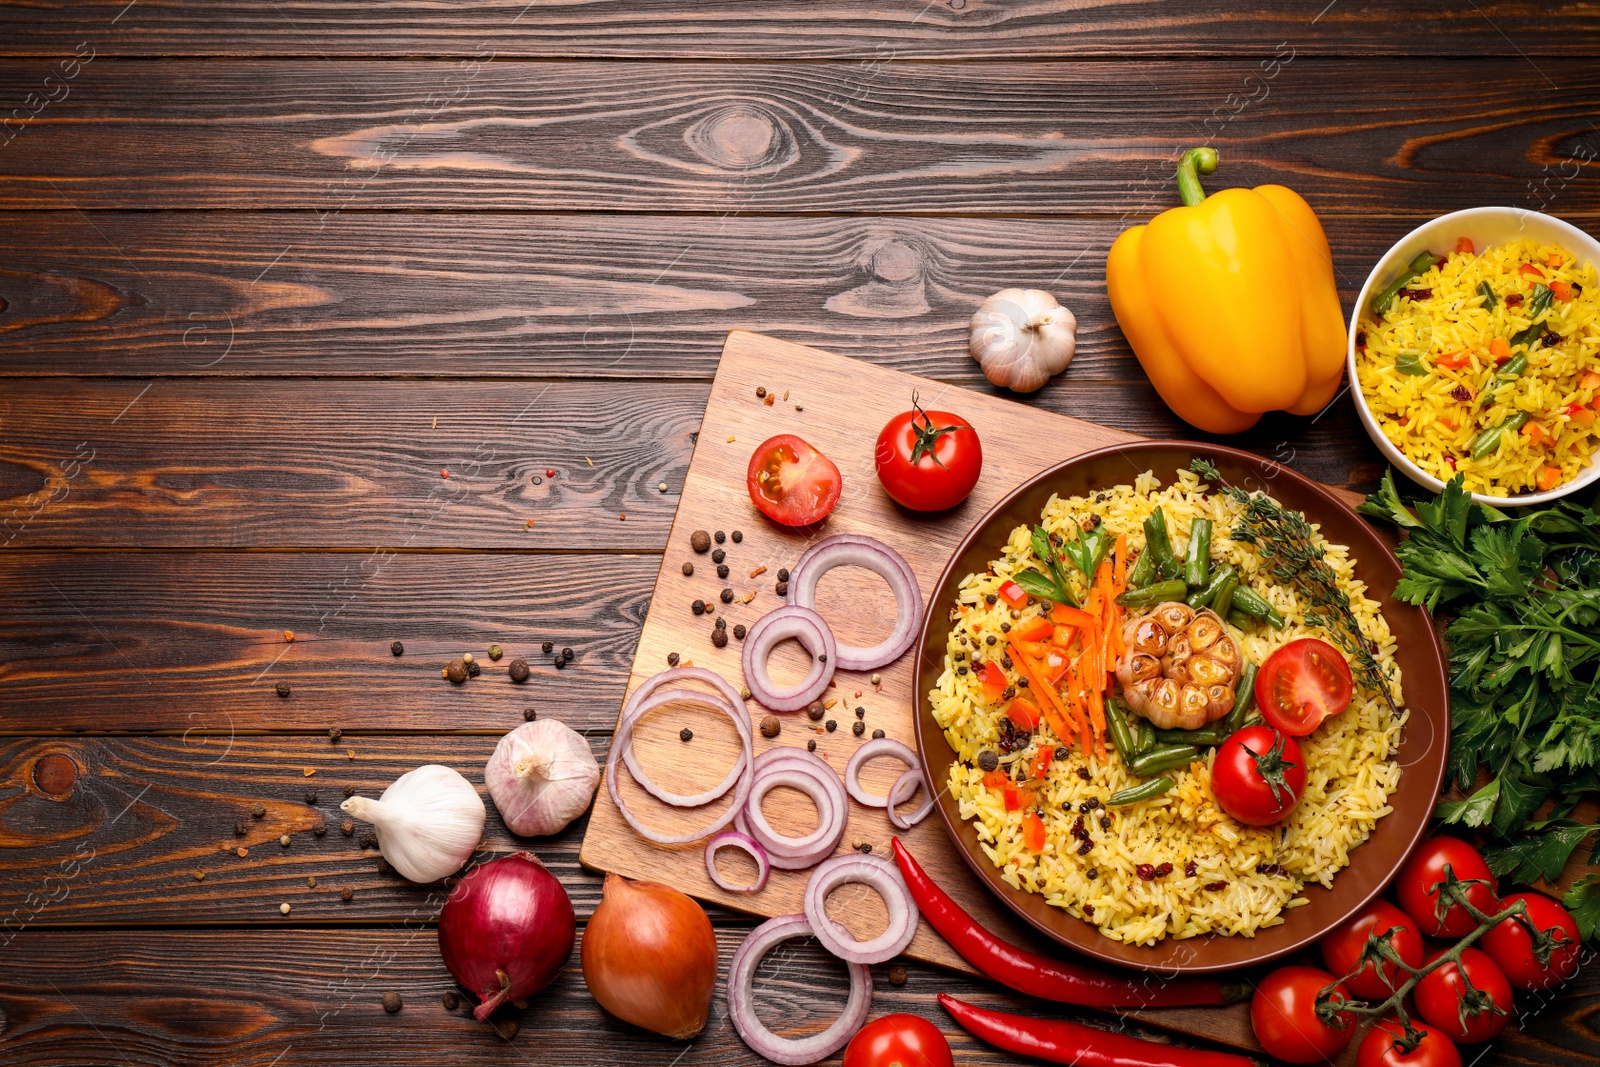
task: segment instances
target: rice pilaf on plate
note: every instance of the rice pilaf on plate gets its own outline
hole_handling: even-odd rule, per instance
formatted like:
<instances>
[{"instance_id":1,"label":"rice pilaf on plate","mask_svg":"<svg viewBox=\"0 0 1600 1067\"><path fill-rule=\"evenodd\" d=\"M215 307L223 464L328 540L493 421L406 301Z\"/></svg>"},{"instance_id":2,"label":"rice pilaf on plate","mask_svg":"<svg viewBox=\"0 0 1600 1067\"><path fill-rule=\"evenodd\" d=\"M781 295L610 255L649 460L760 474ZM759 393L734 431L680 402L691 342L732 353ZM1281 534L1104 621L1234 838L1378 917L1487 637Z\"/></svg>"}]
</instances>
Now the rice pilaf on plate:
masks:
<instances>
[{"instance_id":1,"label":"rice pilaf on plate","mask_svg":"<svg viewBox=\"0 0 1600 1067\"><path fill-rule=\"evenodd\" d=\"M933 715L956 755L945 784L975 828L980 846L1005 881L1097 926L1109 938L1141 945L1211 933L1246 936L1283 921L1283 912L1306 902L1299 892L1309 882L1328 886L1390 807L1401 771L1394 758L1407 715L1396 716L1384 694L1357 689L1349 707L1300 739L1308 780L1299 801L1280 824L1263 827L1244 825L1223 812L1210 789L1215 747L1169 774L1174 786L1155 798L1109 808L1110 795L1139 783L1113 747L1062 737L1044 720L1024 735L980 683L979 671L996 662L1009 669L1008 632L1048 609L1033 598L1017 609L997 595L1019 572L1040 566L1026 525L1012 531L1003 556L961 582L941 674L929 695ZM1272 579L1257 548L1230 536L1244 507L1185 471L1167 488L1148 470L1129 484L1074 498L1051 496L1041 520L1044 530L1069 540L1096 526L1127 539L1128 554L1146 551L1143 523L1159 506L1177 543L1186 540L1196 519L1211 520L1211 558L1238 568L1241 588L1250 587L1284 618L1283 628L1228 629L1247 663L1260 664L1275 650L1298 638L1331 636L1319 626L1308 625L1301 593ZM1388 673L1394 704L1403 707L1393 638L1376 601L1368 598L1345 548L1316 536L1376 660ZM1029 847L1024 822L1043 822L1043 847ZM1088 587L1081 574L1072 576L1080 596ZM1012 785L1021 776L1030 780L1026 791Z\"/></svg>"}]
</instances>

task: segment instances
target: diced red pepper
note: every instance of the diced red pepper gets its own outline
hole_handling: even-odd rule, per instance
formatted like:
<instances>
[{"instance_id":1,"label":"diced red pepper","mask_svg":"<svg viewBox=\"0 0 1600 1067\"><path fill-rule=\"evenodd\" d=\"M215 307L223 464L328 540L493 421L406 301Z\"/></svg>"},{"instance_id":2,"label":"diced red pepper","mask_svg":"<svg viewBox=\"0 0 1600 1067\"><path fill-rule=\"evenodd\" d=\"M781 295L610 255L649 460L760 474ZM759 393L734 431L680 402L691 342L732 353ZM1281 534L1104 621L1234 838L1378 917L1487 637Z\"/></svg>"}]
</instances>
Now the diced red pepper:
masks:
<instances>
[{"instance_id":1,"label":"diced red pepper","mask_svg":"<svg viewBox=\"0 0 1600 1067\"><path fill-rule=\"evenodd\" d=\"M1559 302L1569 302L1572 298L1573 294L1571 285L1567 282L1559 280L1550 282L1549 287L1555 299Z\"/></svg>"},{"instance_id":2,"label":"diced red pepper","mask_svg":"<svg viewBox=\"0 0 1600 1067\"><path fill-rule=\"evenodd\" d=\"M1474 242L1469 238L1464 236L1458 238L1455 248L1456 253L1475 254L1475 247Z\"/></svg>"},{"instance_id":3,"label":"diced red pepper","mask_svg":"<svg viewBox=\"0 0 1600 1067\"><path fill-rule=\"evenodd\" d=\"M1577 403L1573 403L1568 406L1566 410L1572 422L1580 427L1587 428L1592 426L1596 420L1596 414L1594 410Z\"/></svg>"},{"instance_id":4,"label":"diced red pepper","mask_svg":"<svg viewBox=\"0 0 1600 1067\"><path fill-rule=\"evenodd\" d=\"M1562 253L1556 252L1547 253L1546 260L1546 264L1551 267L1560 267L1563 261Z\"/></svg>"},{"instance_id":5,"label":"diced red pepper","mask_svg":"<svg viewBox=\"0 0 1600 1067\"><path fill-rule=\"evenodd\" d=\"M1538 267L1530 263L1525 263L1520 265L1519 270L1519 274L1536 278L1543 279L1545 275Z\"/></svg>"},{"instance_id":6,"label":"diced red pepper","mask_svg":"<svg viewBox=\"0 0 1600 1067\"><path fill-rule=\"evenodd\" d=\"M1023 818L1022 823L1024 845L1033 852L1042 852L1046 843L1046 831L1042 820L1036 812L1029 811Z\"/></svg>"},{"instance_id":7,"label":"diced red pepper","mask_svg":"<svg viewBox=\"0 0 1600 1067\"><path fill-rule=\"evenodd\" d=\"M1005 771L995 770L985 773L982 780L985 787L992 789L998 789L1009 786L1013 783Z\"/></svg>"},{"instance_id":8,"label":"diced red pepper","mask_svg":"<svg viewBox=\"0 0 1600 1067\"><path fill-rule=\"evenodd\" d=\"M1489 351L1497 364L1503 364L1511 359L1511 351L1508 341L1502 337L1496 337L1490 340Z\"/></svg>"},{"instance_id":9,"label":"diced red pepper","mask_svg":"<svg viewBox=\"0 0 1600 1067\"><path fill-rule=\"evenodd\" d=\"M1591 371L1585 373L1579 381L1580 388L1593 388L1600 387L1600 372Z\"/></svg>"},{"instance_id":10,"label":"diced red pepper","mask_svg":"<svg viewBox=\"0 0 1600 1067\"><path fill-rule=\"evenodd\" d=\"M1031 731L1036 728L1040 720L1041 714L1037 705L1027 698L1019 696L1010 701L1006 709L1007 716L1016 726L1025 731Z\"/></svg>"},{"instance_id":11,"label":"diced red pepper","mask_svg":"<svg viewBox=\"0 0 1600 1067\"><path fill-rule=\"evenodd\" d=\"M1056 685L1071 666L1071 657L1061 650L1053 647L1044 655L1041 665L1045 681L1052 685Z\"/></svg>"},{"instance_id":12,"label":"diced red pepper","mask_svg":"<svg viewBox=\"0 0 1600 1067\"><path fill-rule=\"evenodd\" d=\"M1439 366L1451 369L1458 369L1466 365L1470 361L1466 349L1460 349L1437 357L1434 362Z\"/></svg>"},{"instance_id":13,"label":"diced red pepper","mask_svg":"<svg viewBox=\"0 0 1600 1067\"><path fill-rule=\"evenodd\" d=\"M1555 440L1538 422L1528 422L1521 430L1522 434L1528 438L1530 443L1536 447L1544 447Z\"/></svg>"},{"instance_id":14,"label":"diced red pepper","mask_svg":"<svg viewBox=\"0 0 1600 1067\"><path fill-rule=\"evenodd\" d=\"M1000 698L1008 682L1006 674L997 662L992 661L985 663L980 673L980 679L985 695L991 702L996 701Z\"/></svg>"},{"instance_id":15,"label":"diced red pepper","mask_svg":"<svg viewBox=\"0 0 1600 1067\"><path fill-rule=\"evenodd\" d=\"M1007 811L1015 811L1027 806L1033 802L1035 794L1033 790L1019 785L1011 784L1006 786L1003 791L1003 798L1004 806Z\"/></svg>"},{"instance_id":16,"label":"diced red pepper","mask_svg":"<svg viewBox=\"0 0 1600 1067\"><path fill-rule=\"evenodd\" d=\"M1561 482L1562 474L1560 468L1549 465L1542 467L1536 476L1536 485L1540 491L1549 491Z\"/></svg>"},{"instance_id":17,"label":"diced red pepper","mask_svg":"<svg viewBox=\"0 0 1600 1067\"><path fill-rule=\"evenodd\" d=\"M1030 619L1020 622L1013 626L1012 636L1020 642L1031 642L1045 640L1053 635L1054 626L1049 619L1041 616L1036 616Z\"/></svg>"},{"instance_id":18,"label":"diced red pepper","mask_svg":"<svg viewBox=\"0 0 1600 1067\"><path fill-rule=\"evenodd\" d=\"M1016 582L1008 580L1001 585L997 594L1012 607L1017 608L1025 606L1027 602L1027 594Z\"/></svg>"},{"instance_id":19,"label":"diced red pepper","mask_svg":"<svg viewBox=\"0 0 1600 1067\"><path fill-rule=\"evenodd\" d=\"M1070 647L1077 634L1077 628L1072 626L1055 625L1050 642L1055 647L1064 649Z\"/></svg>"}]
</instances>

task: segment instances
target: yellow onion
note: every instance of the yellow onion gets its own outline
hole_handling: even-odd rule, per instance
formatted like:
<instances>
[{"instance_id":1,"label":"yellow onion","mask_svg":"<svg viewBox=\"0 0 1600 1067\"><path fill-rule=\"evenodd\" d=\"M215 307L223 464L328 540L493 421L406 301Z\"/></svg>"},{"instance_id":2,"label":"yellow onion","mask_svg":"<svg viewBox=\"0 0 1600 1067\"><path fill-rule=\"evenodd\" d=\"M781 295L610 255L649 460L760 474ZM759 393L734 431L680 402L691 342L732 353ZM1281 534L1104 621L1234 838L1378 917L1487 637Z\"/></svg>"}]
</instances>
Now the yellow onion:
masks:
<instances>
[{"instance_id":1,"label":"yellow onion","mask_svg":"<svg viewBox=\"0 0 1600 1067\"><path fill-rule=\"evenodd\" d=\"M653 881L631 881L614 874L606 875L602 900L584 930L581 952L583 975L592 995L602 1007L622 1020L675 1039L688 1039L699 1033L707 1021L717 976L717 946L710 920L700 905L680 891Z\"/></svg>"}]
</instances>

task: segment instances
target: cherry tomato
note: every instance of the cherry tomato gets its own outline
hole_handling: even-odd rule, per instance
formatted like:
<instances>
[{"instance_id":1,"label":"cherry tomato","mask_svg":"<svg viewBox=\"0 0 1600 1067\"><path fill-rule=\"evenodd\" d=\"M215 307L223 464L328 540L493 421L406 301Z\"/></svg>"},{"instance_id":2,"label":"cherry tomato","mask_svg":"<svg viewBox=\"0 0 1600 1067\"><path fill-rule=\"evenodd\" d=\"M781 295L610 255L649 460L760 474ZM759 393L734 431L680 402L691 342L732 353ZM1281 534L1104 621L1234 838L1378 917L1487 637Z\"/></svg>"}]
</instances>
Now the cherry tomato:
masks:
<instances>
[{"instance_id":1,"label":"cherry tomato","mask_svg":"<svg viewBox=\"0 0 1600 1067\"><path fill-rule=\"evenodd\" d=\"M949 1044L939 1029L931 1022L913 1014L890 1014L863 1026L850 1041L844 1054L842 1067L953 1067L953 1057Z\"/></svg>"},{"instance_id":2,"label":"cherry tomato","mask_svg":"<svg viewBox=\"0 0 1600 1067\"><path fill-rule=\"evenodd\" d=\"M1460 904L1450 903L1442 919L1437 914L1438 897L1437 886L1443 879L1446 865L1459 880L1480 880L1485 884L1468 887L1467 899L1482 912L1491 914L1498 910L1492 874L1480 853L1470 845L1456 838L1438 836L1419 845L1402 869L1395 883L1396 894L1400 905L1426 935L1458 939L1476 928L1477 922Z\"/></svg>"},{"instance_id":3,"label":"cherry tomato","mask_svg":"<svg viewBox=\"0 0 1600 1067\"><path fill-rule=\"evenodd\" d=\"M1338 715L1350 705L1353 692L1352 673L1342 652L1326 642L1313 638L1302 638L1286 644L1270 655L1261 667L1255 683L1256 701L1266 721L1285 733L1296 737L1309 735L1327 718Z\"/></svg>"},{"instance_id":4,"label":"cherry tomato","mask_svg":"<svg viewBox=\"0 0 1600 1067\"><path fill-rule=\"evenodd\" d=\"M1324 1023L1315 1012L1315 999L1320 990L1335 983L1335 977L1324 970L1303 966L1286 966L1273 971L1257 987L1251 1003L1251 1021L1256 1038L1268 1054L1278 1059L1297 1064L1320 1063L1333 1057L1348 1045L1354 1033L1350 1015L1340 1015L1347 1025L1342 1028Z\"/></svg>"},{"instance_id":5,"label":"cherry tomato","mask_svg":"<svg viewBox=\"0 0 1600 1067\"><path fill-rule=\"evenodd\" d=\"M1259 725L1243 728L1231 735L1218 750L1212 770L1212 790L1219 805L1233 818L1248 825L1263 826L1279 822L1294 806L1306 784L1305 759L1298 744L1291 738L1267 726Z\"/></svg>"},{"instance_id":6,"label":"cherry tomato","mask_svg":"<svg viewBox=\"0 0 1600 1067\"><path fill-rule=\"evenodd\" d=\"M1505 975L1485 952L1470 947L1462 950L1460 966L1451 961L1422 978L1413 990L1418 1013L1428 1022L1454 1041L1465 1043L1477 1043L1492 1040L1510 1020L1513 994ZM1442 950L1429 956L1430 962L1441 954ZM1472 992L1466 989L1467 982L1473 987ZM1464 971L1466 983L1461 980Z\"/></svg>"},{"instance_id":7,"label":"cherry tomato","mask_svg":"<svg viewBox=\"0 0 1600 1067\"><path fill-rule=\"evenodd\" d=\"M1484 934L1480 944L1517 990L1534 991L1549 989L1570 978L1578 970L1581 939L1576 922L1571 913L1555 900L1535 892L1516 892L1502 899L1502 907L1521 901L1527 904L1526 919L1534 928L1553 940L1566 943L1550 946L1545 963L1540 961L1527 927L1516 916L1503 920Z\"/></svg>"},{"instance_id":8,"label":"cherry tomato","mask_svg":"<svg viewBox=\"0 0 1600 1067\"><path fill-rule=\"evenodd\" d=\"M1370 935L1391 931L1389 942L1402 960L1411 967L1420 967L1425 956L1422 935L1415 922L1399 908L1381 899L1372 901L1337 929L1323 938L1320 944L1323 959L1329 970L1337 975L1348 975L1354 970ZM1381 1002L1408 979L1408 975L1391 962L1383 962L1381 970L1369 959L1358 974L1342 979L1354 997L1373 1002Z\"/></svg>"},{"instance_id":9,"label":"cherry tomato","mask_svg":"<svg viewBox=\"0 0 1600 1067\"><path fill-rule=\"evenodd\" d=\"M877 475L888 495L898 503L915 511L943 511L961 503L974 488L982 467L982 452L977 432L960 417L950 412L922 410L913 394L913 409L893 417L879 434L875 455Z\"/></svg>"},{"instance_id":10,"label":"cherry tomato","mask_svg":"<svg viewBox=\"0 0 1600 1067\"><path fill-rule=\"evenodd\" d=\"M773 437L761 443L753 452L747 471L747 486L752 502L768 517L783 525L802 526L822 521L833 509L841 496L842 480L838 466L798 436L785 434Z\"/></svg>"},{"instance_id":11,"label":"cherry tomato","mask_svg":"<svg viewBox=\"0 0 1600 1067\"><path fill-rule=\"evenodd\" d=\"M1422 1039L1411 1052L1402 1052L1395 1043L1405 1032L1404 1028L1395 1018L1385 1018L1376 1023L1367 1034L1359 1048L1357 1056L1357 1067L1462 1067L1462 1060L1458 1049L1443 1033L1421 1021L1413 1020L1412 1024L1415 1029L1422 1032Z\"/></svg>"}]
</instances>

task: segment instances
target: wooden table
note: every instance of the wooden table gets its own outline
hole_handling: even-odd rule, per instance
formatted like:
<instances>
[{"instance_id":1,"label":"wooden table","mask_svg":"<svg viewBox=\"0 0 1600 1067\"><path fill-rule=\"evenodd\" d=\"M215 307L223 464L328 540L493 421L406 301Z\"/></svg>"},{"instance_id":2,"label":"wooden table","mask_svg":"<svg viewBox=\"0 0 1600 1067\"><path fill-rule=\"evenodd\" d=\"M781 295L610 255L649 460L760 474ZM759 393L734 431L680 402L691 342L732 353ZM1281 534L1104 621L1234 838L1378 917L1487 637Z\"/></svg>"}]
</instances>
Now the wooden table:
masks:
<instances>
[{"instance_id":1,"label":"wooden table","mask_svg":"<svg viewBox=\"0 0 1600 1067\"><path fill-rule=\"evenodd\" d=\"M1054 3L652 0L264 3L251 0L87 0L0 10L0 774L0 1063L23 1064L757 1063L722 1019L687 1047L655 1039L598 1012L574 965L525 1013L511 1042L439 1002L451 984L433 945L439 893L402 883L337 825L346 788L372 793L407 767L438 760L477 775L496 738L533 706L606 742L724 333L749 328L984 389L965 351L965 322L980 298L1009 284L1054 289L1082 323L1077 362L1032 403L1156 437L1188 435L1142 379L1103 298L1103 253L1119 229L1173 203L1170 166L1183 147L1210 140L1223 154L1214 186L1282 181L1303 192L1325 219L1347 304L1376 257L1416 222L1469 204L1506 203L1550 211L1593 229L1600 213L1600 12L1496 0ZM1334 485L1364 487L1383 469L1346 401L1315 420L1268 417L1242 443ZM1591 967L1484 1061L1593 1063L1600 981ZM765 985L783 1019L820 1021L838 1002L838 968L803 952ZM493 641L535 663L531 683L448 687L437 676L444 660ZM932 999L940 989L1023 1003L916 965L902 987L880 981L875 1010L920 1012L953 1030ZM536 847L588 915L599 884L575 862L583 823ZM716 914L725 963L750 922ZM577 653L562 672L536 651L546 639ZM959 1036L962 1063L1005 1062ZM486 848L517 847L492 816Z\"/></svg>"}]
</instances>

